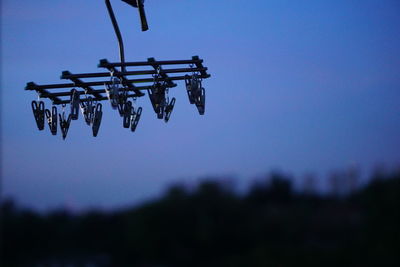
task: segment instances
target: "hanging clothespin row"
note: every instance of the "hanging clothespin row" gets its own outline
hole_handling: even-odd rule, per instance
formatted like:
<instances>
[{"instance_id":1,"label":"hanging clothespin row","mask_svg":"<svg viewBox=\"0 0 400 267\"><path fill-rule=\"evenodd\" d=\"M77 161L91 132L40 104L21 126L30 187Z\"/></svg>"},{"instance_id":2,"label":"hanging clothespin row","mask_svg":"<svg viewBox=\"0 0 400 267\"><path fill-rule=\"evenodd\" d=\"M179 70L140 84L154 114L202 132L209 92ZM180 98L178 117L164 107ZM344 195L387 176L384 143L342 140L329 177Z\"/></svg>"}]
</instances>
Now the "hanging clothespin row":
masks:
<instances>
[{"instance_id":1,"label":"hanging clothespin row","mask_svg":"<svg viewBox=\"0 0 400 267\"><path fill-rule=\"evenodd\" d=\"M80 104L80 109L85 120L86 124L90 126L92 123L95 110L95 107L94 102L92 97L87 97L87 94L85 90L85 101L81 101Z\"/></svg>"},{"instance_id":2,"label":"hanging clothespin row","mask_svg":"<svg viewBox=\"0 0 400 267\"><path fill-rule=\"evenodd\" d=\"M37 101L32 101L31 105L32 107L33 114L38 128L40 131L44 129L45 121L45 111L44 102L40 100L40 94Z\"/></svg>"},{"instance_id":3,"label":"hanging clothespin row","mask_svg":"<svg viewBox=\"0 0 400 267\"><path fill-rule=\"evenodd\" d=\"M45 113L49 127L50 131L51 131L52 135L56 135L57 133L57 118L58 120L57 114L57 110L56 106L53 106L51 111L51 113L49 109L47 109L46 108Z\"/></svg>"},{"instance_id":4,"label":"hanging clothespin row","mask_svg":"<svg viewBox=\"0 0 400 267\"><path fill-rule=\"evenodd\" d=\"M135 132L136 129L142 113L142 107L139 107L136 112L135 113L134 109L132 109L131 120L131 131L134 132Z\"/></svg>"},{"instance_id":5,"label":"hanging clothespin row","mask_svg":"<svg viewBox=\"0 0 400 267\"><path fill-rule=\"evenodd\" d=\"M113 109L117 109L118 108L119 100L119 93L120 79L116 77L114 77L112 71L111 73L111 80L110 78L111 83L109 84L105 84L105 88L107 96L110 102Z\"/></svg>"},{"instance_id":6,"label":"hanging clothespin row","mask_svg":"<svg viewBox=\"0 0 400 267\"><path fill-rule=\"evenodd\" d=\"M64 141L66 137L70 126L71 119L71 115L70 113L66 119L65 110L66 105L64 104L62 104L62 114L59 114L60 126L62 133L62 137Z\"/></svg>"},{"instance_id":7,"label":"hanging clothespin row","mask_svg":"<svg viewBox=\"0 0 400 267\"><path fill-rule=\"evenodd\" d=\"M102 105L101 103L97 103L96 106L93 118L92 125L92 132L94 137L95 137L99 134L98 133L101 123L103 113L102 112Z\"/></svg>"},{"instance_id":8,"label":"hanging clothespin row","mask_svg":"<svg viewBox=\"0 0 400 267\"><path fill-rule=\"evenodd\" d=\"M75 88L71 90L70 104L71 112L70 111L71 119L73 120L77 120L79 115L79 110L80 94Z\"/></svg>"}]
</instances>

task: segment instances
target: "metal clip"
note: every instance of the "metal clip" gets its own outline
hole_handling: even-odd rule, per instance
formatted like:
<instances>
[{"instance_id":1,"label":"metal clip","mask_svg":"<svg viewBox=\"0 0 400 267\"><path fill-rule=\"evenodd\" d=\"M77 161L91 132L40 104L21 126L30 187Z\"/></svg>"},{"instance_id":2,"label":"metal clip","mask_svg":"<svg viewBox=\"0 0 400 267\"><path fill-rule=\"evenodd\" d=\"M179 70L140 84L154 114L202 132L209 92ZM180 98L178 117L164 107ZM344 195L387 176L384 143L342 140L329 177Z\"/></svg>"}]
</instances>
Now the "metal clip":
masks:
<instances>
[{"instance_id":1,"label":"metal clip","mask_svg":"<svg viewBox=\"0 0 400 267\"><path fill-rule=\"evenodd\" d=\"M170 103L166 106L165 111L165 116L164 121L167 123L169 121L171 113L172 113L176 100L175 97L169 102Z\"/></svg>"},{"instance_id":2,"label":"metal clip","mask_svg":"<svg viewBox=\"0 0 400 267\"><path fill-rule=\"evenodd\" d=\"M38 128L40 131L44 129L45 115L45 111L44 102L42 101L32 101L31 105L32 107L33 114Z\"/></svg>"},{"instance_id":3,"label":"metal clip","mask_svg":"<svg viewBox=\"0 0 400 267\"><path fill-rule=\"evenodd\" d=\"M57 133L57 109L54 105L52 108L52 109L51 113L50 110L46 109L45 112L47 119L48 124L52 135L56 135Z\"/></svg>"},{"instance_id":4,"label":"metal clip","mask_svg":"<svg viewBox=\"0 0 400 267\"><path fill-rule=\"evenodd\" d=\"M97 103L95 110L95 112L93 117L92 128L93 136L96 137L98 133L101 124L102 116L102 105L101 103Z\"/></svg>"},{"instance_id":5,"label":"metal clip","mask_svg":"<svg viewBox=\"0 0 400 267\"><path fill-rule=\"evenodd\" d=\"M134 111L132 112L131 121L131 131L134 132L135 132L136 129L142 113L142 107L139 107L137 111L135 113Z\"/></svg>"},{"instance_id":6,"label":"metal clip","mask_svg":"<svg viewBox=\"0 0 400 267\"><path fill-rule=\"evenodd\" d=\"M71 112L70 111L71 119L73 120L77 120L79 115L79 110L80 94L76 89L72 89L71 92L70 102Z\"/></svg>"},{"instance_id":7,"label":"metal clip","mask_svg":"<svg viewBox=\"0 0 400 267\"><path fill-rule=\"evenodd\" d=\"M123 126L124 128L128 128L130 127L131 119L132 112L134 112L132 106L132 102L130 101L126 101L128 102L124 105L123 120Z\"/></svg>"}]
</instances>

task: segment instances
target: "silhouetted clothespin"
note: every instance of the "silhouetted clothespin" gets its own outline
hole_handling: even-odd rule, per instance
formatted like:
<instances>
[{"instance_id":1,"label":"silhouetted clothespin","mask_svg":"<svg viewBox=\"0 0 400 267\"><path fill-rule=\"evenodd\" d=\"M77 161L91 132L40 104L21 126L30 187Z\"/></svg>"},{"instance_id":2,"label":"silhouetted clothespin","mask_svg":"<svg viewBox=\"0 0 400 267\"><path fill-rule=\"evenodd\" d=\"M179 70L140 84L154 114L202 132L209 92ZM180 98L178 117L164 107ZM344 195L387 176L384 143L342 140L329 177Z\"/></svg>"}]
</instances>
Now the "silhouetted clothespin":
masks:
<instances>
[{"instance_id":1,"label":"silhouetted clothespin","mask_svg":"<svg viewBox=\"0 0 400 267\"><path fill-rule=\"evenodd\" d=\"M123 127L125 128L129 128L130 126L131 120L131 116L133 107L132 106L132 102L128 100L124 106L123 119Z\"/></svg>"},{"instance_id":2,"label":"silhouetted clothespin","mask_svg":"<svg viewBox=\"0 0 400 267\"><path fill-rule=\"evenodd\" d=\"M38 128L40 131L44 129L45 115L45 111L44 102L39 100L37 101L32 101L31 105L32 107L33 114Z\"/></svg>"},{"instance_id":3,"label":"silhouetted clothespin","mask_svg":"<svg viewBox=\"0 0 400 267\"><path fill-rule=\"evenodd\" d=\"M142 109L140 106L136 112L133 109L133 113L131 117L131 131L134 132L135 132L136 129L142 113Z\"/></svg>"},{"instance_id":4,"label":"silhouetted clothespin","mask_svg":"<svg viewBox=\"0 0 400 267\"><path fill-rule=\"evenodd\" d=\"M85 120L86 124L90 126L92 123L95 110L95 107L94 102L92 97L86 97L86 103L83 102L83 100L80 104L80 108Z\"/></svg>"},{"instance_id":5,"label":"silhouetted clothespin","mask_svg":"<svg viewBox=\"0 0 400 267\"><path fill-rule=\"evenodd\" d=\"M176 101L175 96L167 105L165 108L165 116L164 121L167 122L169 121L170 117L174 107Z\"/></svg>"},{"instance_id":6,"label":"silhouetted clothespin","mask_svg":"<svg viewBox=\"0 0 400 267\"><path fill-rule=\"evenodd\" d=\"M52 135L56 135L57 133L57 119L58 121L57 113L57 109L54 105L52 108L52 109L51 113L50 110L46 109L45 112L50 131L51 131Z\"/></svg>"},{"instance_id":7,"label":"silhouetted clothespin","mask_svg":"<svg viewBox=\"0 0 400 267\"><path fill-rule=\"evenodd\" d=\"M71 113L70 111L71 119L73 120L77 120L79 115L79 110L80 94L76 89L72 89L71 92L70 103Z\"/></svg>"},{"instance_id":8,"label":"silhouetted clothespin","mask_svg":"<svg viewBox=\"0 0 400 267\"><path fill-rule=\"evenodd\" d=\"M93 135L95 138L98 134L99 129L101 124L102 116L102 105L101 103L97 103L95 110L94 117L93 115L92 129Z\"/></svg>"},{"instance_id":9,"label":"silhouetted clothespin","mask_svg":"<svg viewBox=\"0 0 400 267\"><path fill-rule=\"evenodd\" d=\"M111 84L105 84L107 96L110 102L113 109L117 109L118 108L119 100L119 90L120 80L116 77L111 77Z\"/></svg>"}]
</instances>

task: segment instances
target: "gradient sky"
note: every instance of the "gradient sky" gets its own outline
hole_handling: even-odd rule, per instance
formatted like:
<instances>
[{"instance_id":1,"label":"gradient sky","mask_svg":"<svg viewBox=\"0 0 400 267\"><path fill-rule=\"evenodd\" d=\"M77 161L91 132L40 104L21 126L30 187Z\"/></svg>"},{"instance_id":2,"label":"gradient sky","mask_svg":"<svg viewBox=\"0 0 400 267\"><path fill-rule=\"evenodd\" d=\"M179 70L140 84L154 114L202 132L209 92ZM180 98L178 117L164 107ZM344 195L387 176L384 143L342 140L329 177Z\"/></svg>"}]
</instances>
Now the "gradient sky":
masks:
<instances>
[{"instance_id":1,"label":"gradient sky","mask_svg":"<svg viewBox=\"0 0 400 267\"><path fill-rule=\"evenodd\" d=\"M205 116L199 116L194 106L190 105L182 82L169 93L178 99L169 124L156 119L147 96L137 101L145 109L136 133L122 128L120 117L106 104L99 136L95 139L82 119L73 122L66 140L37 130L29 103L38 97L34 92L23 91L27 82L33 81L39 84L64 82L58 78L63 70L74 72L97 72L98 59L118 60L118 45L103 1L59 1L3 0L1 22L2 46L2 124L3 130L2 169L3 195L13 197L22 205L43 210L63 206L77 210L89 208L113 208L137 203L156 196L175 180L192 183L200 177L230 175L242 182L265 173L272 169L279 169L300 176L311 171L322 177L334 169L342 169L355 164L368 173L377 163L392 167L400 163L400 1L396 0L252 0L190 0L147 0L146 7L150 30L144 33L140 31L137 11L119 0L112 1L124 37L127 61L141 61L151 57L158 59L185 59L198 54L213 76L204 82L207 98Z\"/></svg>"}]
</instances>

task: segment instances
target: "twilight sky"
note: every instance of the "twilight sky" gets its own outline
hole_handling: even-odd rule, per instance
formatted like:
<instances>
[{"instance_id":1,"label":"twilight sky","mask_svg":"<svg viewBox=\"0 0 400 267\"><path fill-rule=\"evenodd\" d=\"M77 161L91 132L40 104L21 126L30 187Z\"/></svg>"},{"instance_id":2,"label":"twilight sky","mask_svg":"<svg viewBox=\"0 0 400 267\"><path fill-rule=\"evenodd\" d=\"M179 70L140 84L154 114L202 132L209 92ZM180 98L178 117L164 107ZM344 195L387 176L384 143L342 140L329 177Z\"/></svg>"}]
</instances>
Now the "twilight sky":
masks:
<instances>
[{"instance_id":1,"label":"twilight sky","mask_svg":"<svg viewBox=\"0 0 400 267\"><path fill-rule=\"evenodd\" d=\"M199 116L195 107L189 104L183 82L169 92L178 99L169 124L156 119L147 96L137 101L145 109L136 133L123 129L119 116L106 104L99 136L95 139L82 119L73 122L66 141L45 131L38 132L31 110L30 102L38 97L34 92L23 91L27 82L33 81L39 84L64 82L58 78L63 70L74 72L96 72L99 59L118 60L118 45L103 1L57 1L3 0L1 20L2 106L2 194L16 199L22 205L43 210L62 206L78 210L94 207L113 208L136 203L159 195L167 185L176 181L191 183L204 176L233 176L241 183L274 169L280 169L299 177L311 171L322 177L334 169L343 169L355 164L368 173L377 163L392 167L400 164L400 1L396 0L237 0L145 1L150 30L144 33L140 31L137 10L118 0L112 2L124 38L127 61L141 61L151 57L162 60L188 58L199 54L213 76L204 82L207 98L205 116Z\"/></svg>"}]
</instances>

